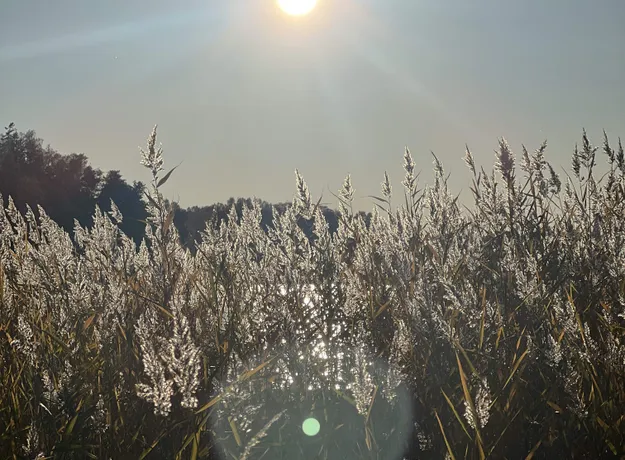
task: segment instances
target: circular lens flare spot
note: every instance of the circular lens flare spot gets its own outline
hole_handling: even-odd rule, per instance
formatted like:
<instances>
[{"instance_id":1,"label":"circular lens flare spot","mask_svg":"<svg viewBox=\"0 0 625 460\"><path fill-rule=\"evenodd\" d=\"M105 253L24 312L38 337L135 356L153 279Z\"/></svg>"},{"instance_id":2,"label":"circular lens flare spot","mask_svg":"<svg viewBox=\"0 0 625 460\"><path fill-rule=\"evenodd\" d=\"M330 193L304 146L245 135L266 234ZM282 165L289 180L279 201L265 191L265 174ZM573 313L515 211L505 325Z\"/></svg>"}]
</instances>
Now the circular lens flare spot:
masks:
<instances>
[{"instance_id":1,"label":"circular lens flare spot","mask_svg":"<svg viewBox=\"0 0 625 460\"><path fill-rule=\"evenodd\" d=\"M307 14L311 12L315 7L317 3L317 0L277 0L278 5L282 11L289 15L296 16L302 16Z\"/></svg>"},{"instance_id":2,"label":"circular lens flare spot","mask_svg":"<svg viewBox=\"0 0 625 460\"><path fill-rule=\"evenodd\" d=\"M314 436L318 434L320 430L320 425L318 421L314 418L308 418L303 422L302 427L303 432L308 436Z\"/></svg>"}]
</instances>

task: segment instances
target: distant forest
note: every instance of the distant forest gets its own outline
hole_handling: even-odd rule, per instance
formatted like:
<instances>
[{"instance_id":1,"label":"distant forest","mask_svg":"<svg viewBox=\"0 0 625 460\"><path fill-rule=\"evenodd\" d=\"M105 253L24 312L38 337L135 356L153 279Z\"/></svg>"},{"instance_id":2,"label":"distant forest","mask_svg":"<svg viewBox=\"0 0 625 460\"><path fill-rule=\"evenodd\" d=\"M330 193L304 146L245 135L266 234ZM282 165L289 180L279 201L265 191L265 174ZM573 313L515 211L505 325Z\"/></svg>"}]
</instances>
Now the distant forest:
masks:
<instances>
[{"instance_id":1,"label":"distant forest","mask_svg":"<svg viewBox=\"0 0 625 460\"><path fill-rule=\"evenodd\" d=\"M84 154L63 154L48 145L44 148L44 141L36 136L35 130L19 132L12 122L4 131L0 139L0 192L5 207L10 196L19 210L24 213L28 204L39 219L37 204L73 238L74 218L84 227L90 228L96 204L104 212L110 211L112 199L124 216L120 229L139 245L144 235L147 214L145 200L146 184L134 180L131 186L123 177L118 169L104 172L89 165L88 157ZM194 254L197 242L201 241L201 232L210 221L219 226L222 222L227 222L230 209L234 204L239 220L244 206L252 208L252 198L231 198L225 203L217 203L199 207L181 208L176 201L168 202L175 209L174 222L180 236L181 243ZM320 204L321 210L327 221L332 235L337 231L340 212ZM262 200L262 228L266 231L272 226L273 218L272 205ZM301 218L297 223L310 240L313 236L312 221ZM276 211L281 215L292 203L286 202L273 204ZM368 228L372 213L360 212Z\"/></svg>"}]
</instances>

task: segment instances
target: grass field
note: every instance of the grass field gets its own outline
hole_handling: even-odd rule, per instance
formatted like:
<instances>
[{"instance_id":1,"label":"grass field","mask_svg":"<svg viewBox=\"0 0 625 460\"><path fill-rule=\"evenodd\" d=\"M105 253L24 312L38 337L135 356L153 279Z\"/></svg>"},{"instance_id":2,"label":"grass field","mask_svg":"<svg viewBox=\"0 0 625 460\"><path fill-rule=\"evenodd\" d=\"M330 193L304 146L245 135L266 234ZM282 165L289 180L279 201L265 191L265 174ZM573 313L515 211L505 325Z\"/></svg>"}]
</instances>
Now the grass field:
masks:
<instances>
[{"instance_id":1,"label":"grass field","mask_svg":"<svg viewBox=\"0 0 625 460\"><path fill-rule=\"evenodd\" d=\"M545 158L545 146L532 153L523 151L519 162L523 177L517 177L516 159L503 139L491 174L477 168L469 151L465 160L473 175L474 209L462 211L448 189L442 164L434 157L435 184L419 191L411 153L405 150L402 206L392 210L390 182L386 173L369 228L350 211L354 189L348 175L339 193L341 217L338 232L333 236L298 172L293 207L277 217L268 234L261 229L259 203L220 227L207 226L195 256L180 245L171 210L158 189L168 180L154 130L140 160L152 173L146 241L139 248L117 228L123 218L114 206L109 216L96 209L93 229L76 228L77 251L68 236L40 210L40 223L30 211L22 217L11 201L0 217L0 458L113 459L159 458L342 459L624 458L625 454L625 160L621 144L613 150L606 138L601 148L594 147L584 133L580 149L573 154L571 178L561 179ZM609 160L610 173L599 181L592 175L597 153ZM314 240L310 242L295 222L299 215L314 219Z\"/></svg>"}]
</instances>

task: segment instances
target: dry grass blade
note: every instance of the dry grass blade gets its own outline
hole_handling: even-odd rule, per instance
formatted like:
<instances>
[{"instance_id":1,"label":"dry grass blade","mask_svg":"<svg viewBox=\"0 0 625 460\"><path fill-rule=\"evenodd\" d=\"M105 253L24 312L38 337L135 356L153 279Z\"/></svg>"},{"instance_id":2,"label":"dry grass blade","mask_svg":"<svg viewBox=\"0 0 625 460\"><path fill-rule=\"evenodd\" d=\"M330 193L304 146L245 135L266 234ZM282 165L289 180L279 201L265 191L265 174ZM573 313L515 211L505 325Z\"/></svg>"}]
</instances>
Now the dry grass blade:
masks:
<instances>
[{"instance_id":1,"label":"dry grass blade","mask_svg":"<svg viewBox=\"0 0 625 460\"><path fill-rule=\"evenodd\" d=\"M484 338L486 318L486 288L482 286L482 312L480 324L479 348L481 350L482 350Z\"/></svg>"},{"instance_id":2,"label":"dry grass blade","mask_svg":"<svg viewBox=\"0 0 625 460\"><path fill-rule=\"evenodd\" d=\"M166 183L169 178L173 172L178 167L183 163L181 162L176 166L171 169L164 177L159 180L156 186L158 188Z\"/></svg>"},{"instance_id":3,"label":"dry grass blade","mask_svg":"<svg viewBox=\"0 0 625 460\"><path fill-rule=\"evenodd\" d=\"M389 299L385 304L381 305L374 315L373 318L374 319L376 318L386 310L390 304L392 299Z\"/></svg>"},{"instance_id":4,"label":"dry grass blade","mask_svg":"<svg viewBox=\"0 0 625 460\"><path fill-rule=\"evenodd\" d=\"M213 406L218 403L223 399L223 395L221 394L213 398L207 403L199 408L195 413L198 414L204 412Z\"/></svg>"},{"instance_id":5,"label":"dry grass blade","mask_svg":"<svg viewBox=\"0 0 625 460\"><path fill-rule=\"evenodd\" d=\"M167 234L170 227L173 221L175 213L175 209L173 208L171 209L170 209L167 215L163 225L163 234Z\"/></svg>"},{"instance_id":6,"label":"dry grass blade","mask_svg":"<svg viewBox=\"0 0 625 460\"><path fill-rule=\"evenodd\" d=\"M535 454L542 443L542 440L540 440L532 449L529 453L525 458L525 460L532 460Z\"/></svg>"},{"instance_id":7,"label":"dry grass blade","mask_svg":"<svg viewBox=\"0 0 625 460\"><path fill-rule=\"evenodd\" d=\"M261 430L250 440L245 450L239 460L246 460L251 453L251 449L257 445L261 439L265 437L270 427L279 420L286 411L284 410L277 414L265 424Z\"/></svg>"},{"instance_id":8,"label":"dry grass blade","mask_svg":"<svg viewBox=\"0 0 625 460\"><path fill-rule=\"evenodd\" d=\"M200 439L200 433L198 432L194 434L193 439L192 452L191 450L190 460L196 460L198 456L199 445Z\"/></svg>"},{"instance_id":9,"label":"dry grass blade","mask_svg":"<svg viewBox=\"0 0 625 460\"><path fill-rule=\"evenodd\" d=\"M557 413L562 413L564 412L562 408L558 405L551 401L547 401L547 404Z\"/></svg>"},{"instance_id":10,"label":"dry grass blade","mask_svg":"<svg viewBox=\"0 0 625 460\"><path fill-rule=\"evenodd\" d=\"M141 460L145 459L165 436L167 432L162 432L157 439L154 440L151 445L146 448L141 454L138 459Z\"/></svg>"},{"instance_id":11,"label":"dry grass blade","mask_svg":"<svg viewBox=\"0 0 625 460\"><path fill-rule=\"evenodd\" d=\"M372 408L378 391L378 387L377 384L374 388L374 390L366 415L365 419L365 423L368 423Z\"/></svg>"},{"instance_id":12,"label":"dry grass blade","mask_svg":"<svg viewBox=\"0 0 625 460\"><path fill-rule=\"evenodd\" d=\"M476 369L468 355L466 351L460 344L457 340L455 344L455 345L460 351L468 364L471 371L473 375L478 376L479 376L479 374Z\"/></svg>"},{"instance_id":13,"label":"dry grass blade","mask_svg":"<svg viewBox=\"0 0 625 460\"><path fill-rule=\"evenodd\" d=\"M144 195L148 200L157 210L162 211L161 206L151 197L149 193L145 192L144 191ZM143 221L144 223L149 224L148 222L144 221Z\"/></svg>"},{"instance_id":14,"label":"dry grass blade","mask_svg":"<svg viewBox=\"0 0 625 460\"><path fill-rule=\"evenodd\" d=\"M95 316L95 313L90 316L85 321L83 325L83 331L85 331L90 327L94 320L96 315Z\"/></svg>"},{"instance_id":15,"label":"dry grass blade","mask_svg":"<svg viewBox=\"0 0 625 460\"><path fill-rule=\"evenodd\" d=\"M239 447L242 445L240 436L235 422L233 418L234 417L228 417L228 421L236 442Z\"/></svg>"},{"instance_id":16,"label":"dry grass blade","mask_svg":"<svg viewBox=\"0 0 625 460\"><path fill-rule=\"evenodd\" d=\"M243 374L240 379L242 381L249 379L253 376L272 362L275 358L270 358L253 369Z\"/></svg>"},{"instance_id":17,"label":"dry grass blade","mask_svg":"<svg viewBox=\"0 0 625 460\"><path fill-rule=\"evenodd\" d=\"M255 368L240 375L236 382L229 386L224 392L225 393L231 389L237 384L241 382L249 379L261 370L272 362L276 358L270 358ZM222 400L224 394L220 394L212 399L194 413L198 414L204 412Z\"/></svg>"},{"instance_id":18,"label":"dry grass blade","mask_svg":"<svg viewBox=\"0 0 625 460\"><path fill-rule=\"evenodd\" d=\"M476 441L481 459L485 458L483 447L483 443L481 435L479 426L478 413L476 409L468 387L466 376L462 367L462 365L458 355L456 353L456 358L460 375L462 388L463 390L465 400L469 406L474 418L476 419L475 427L476 435Z\"/></svg>"},{"instance_id":19,"label":"dry grass blade","mask_svg":"<svg viewBox=\"0 0 625 460\"><path fill-rule=\"evenodd\" d=\"M456 460L456 458L450 445L446 435L441 421L439 417L437 412L435 411L434 413L436 418L447 449L447 451L450 457L450 460Z\"/></svg>"},{"instance_id":20,"label":"dry grass blade","mask_svg":"<svg viewBox=\"0 0 625 460\"><path fill-rule=\"evenodd\" d=\"M491 456L495 450L497 446L507 431L510 426L512 426L513 423L516 419L523 409L522 408L517 411L514 415L508 422L506 426L502 431L499 436L497 440L493 443L489 452L489 456Z\"/></svg>"},{"instance_id":21,"label":"dry grass blade","mask_svg":"<svg viewBox=\"0 0 625 460\"><path fill-rule=\"evenodd\" d=\"M474 440L473 438L469 433L462 419L456 410L455 407L449 398L444 391L445 390L440 389L446 401L453 412L456 419L460 424L463 430L469 439L473 442Z\"/></svg>"},{"instance_id":22,"label":"dry grass blade","mask_svg":"<svg viewBox=\"0 0 625 460\"><path fill-rule=\"evenodd\" d=\"M519 359L514 361L513 367L511 372L501 390L505 389L510 382L517 371L523 360L527 355L529 351L530 350L525 350L525 352L521 355Z\"/></svg>"}]
</instances>

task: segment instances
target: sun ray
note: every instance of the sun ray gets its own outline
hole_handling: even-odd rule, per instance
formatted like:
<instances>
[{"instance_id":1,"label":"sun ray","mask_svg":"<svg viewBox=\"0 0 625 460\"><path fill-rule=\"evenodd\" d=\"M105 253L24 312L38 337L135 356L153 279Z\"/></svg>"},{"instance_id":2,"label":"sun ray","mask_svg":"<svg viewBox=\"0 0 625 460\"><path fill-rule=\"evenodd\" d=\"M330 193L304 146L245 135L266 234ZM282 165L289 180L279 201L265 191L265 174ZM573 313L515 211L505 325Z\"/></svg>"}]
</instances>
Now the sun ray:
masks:
<instances>
[{"instance_id":1,"label":"sun ray","mask_svg":"<svg viewBox=\"0 0 625 460\"><path fill-rule=\"evenodd\" d=\"M319 89L319 94L323 103L328 123L332 130L334 135L340 143L345 149L343 153L355 161L356 149L349 149L352 140L357 138L356 134L356 130L348 114L348 104L344 96L333 79L330 70L331 66L327 61L327 57L320 48L315 49L316 64L313 68L315 79Z\"/></svg>"}]
</instances>

